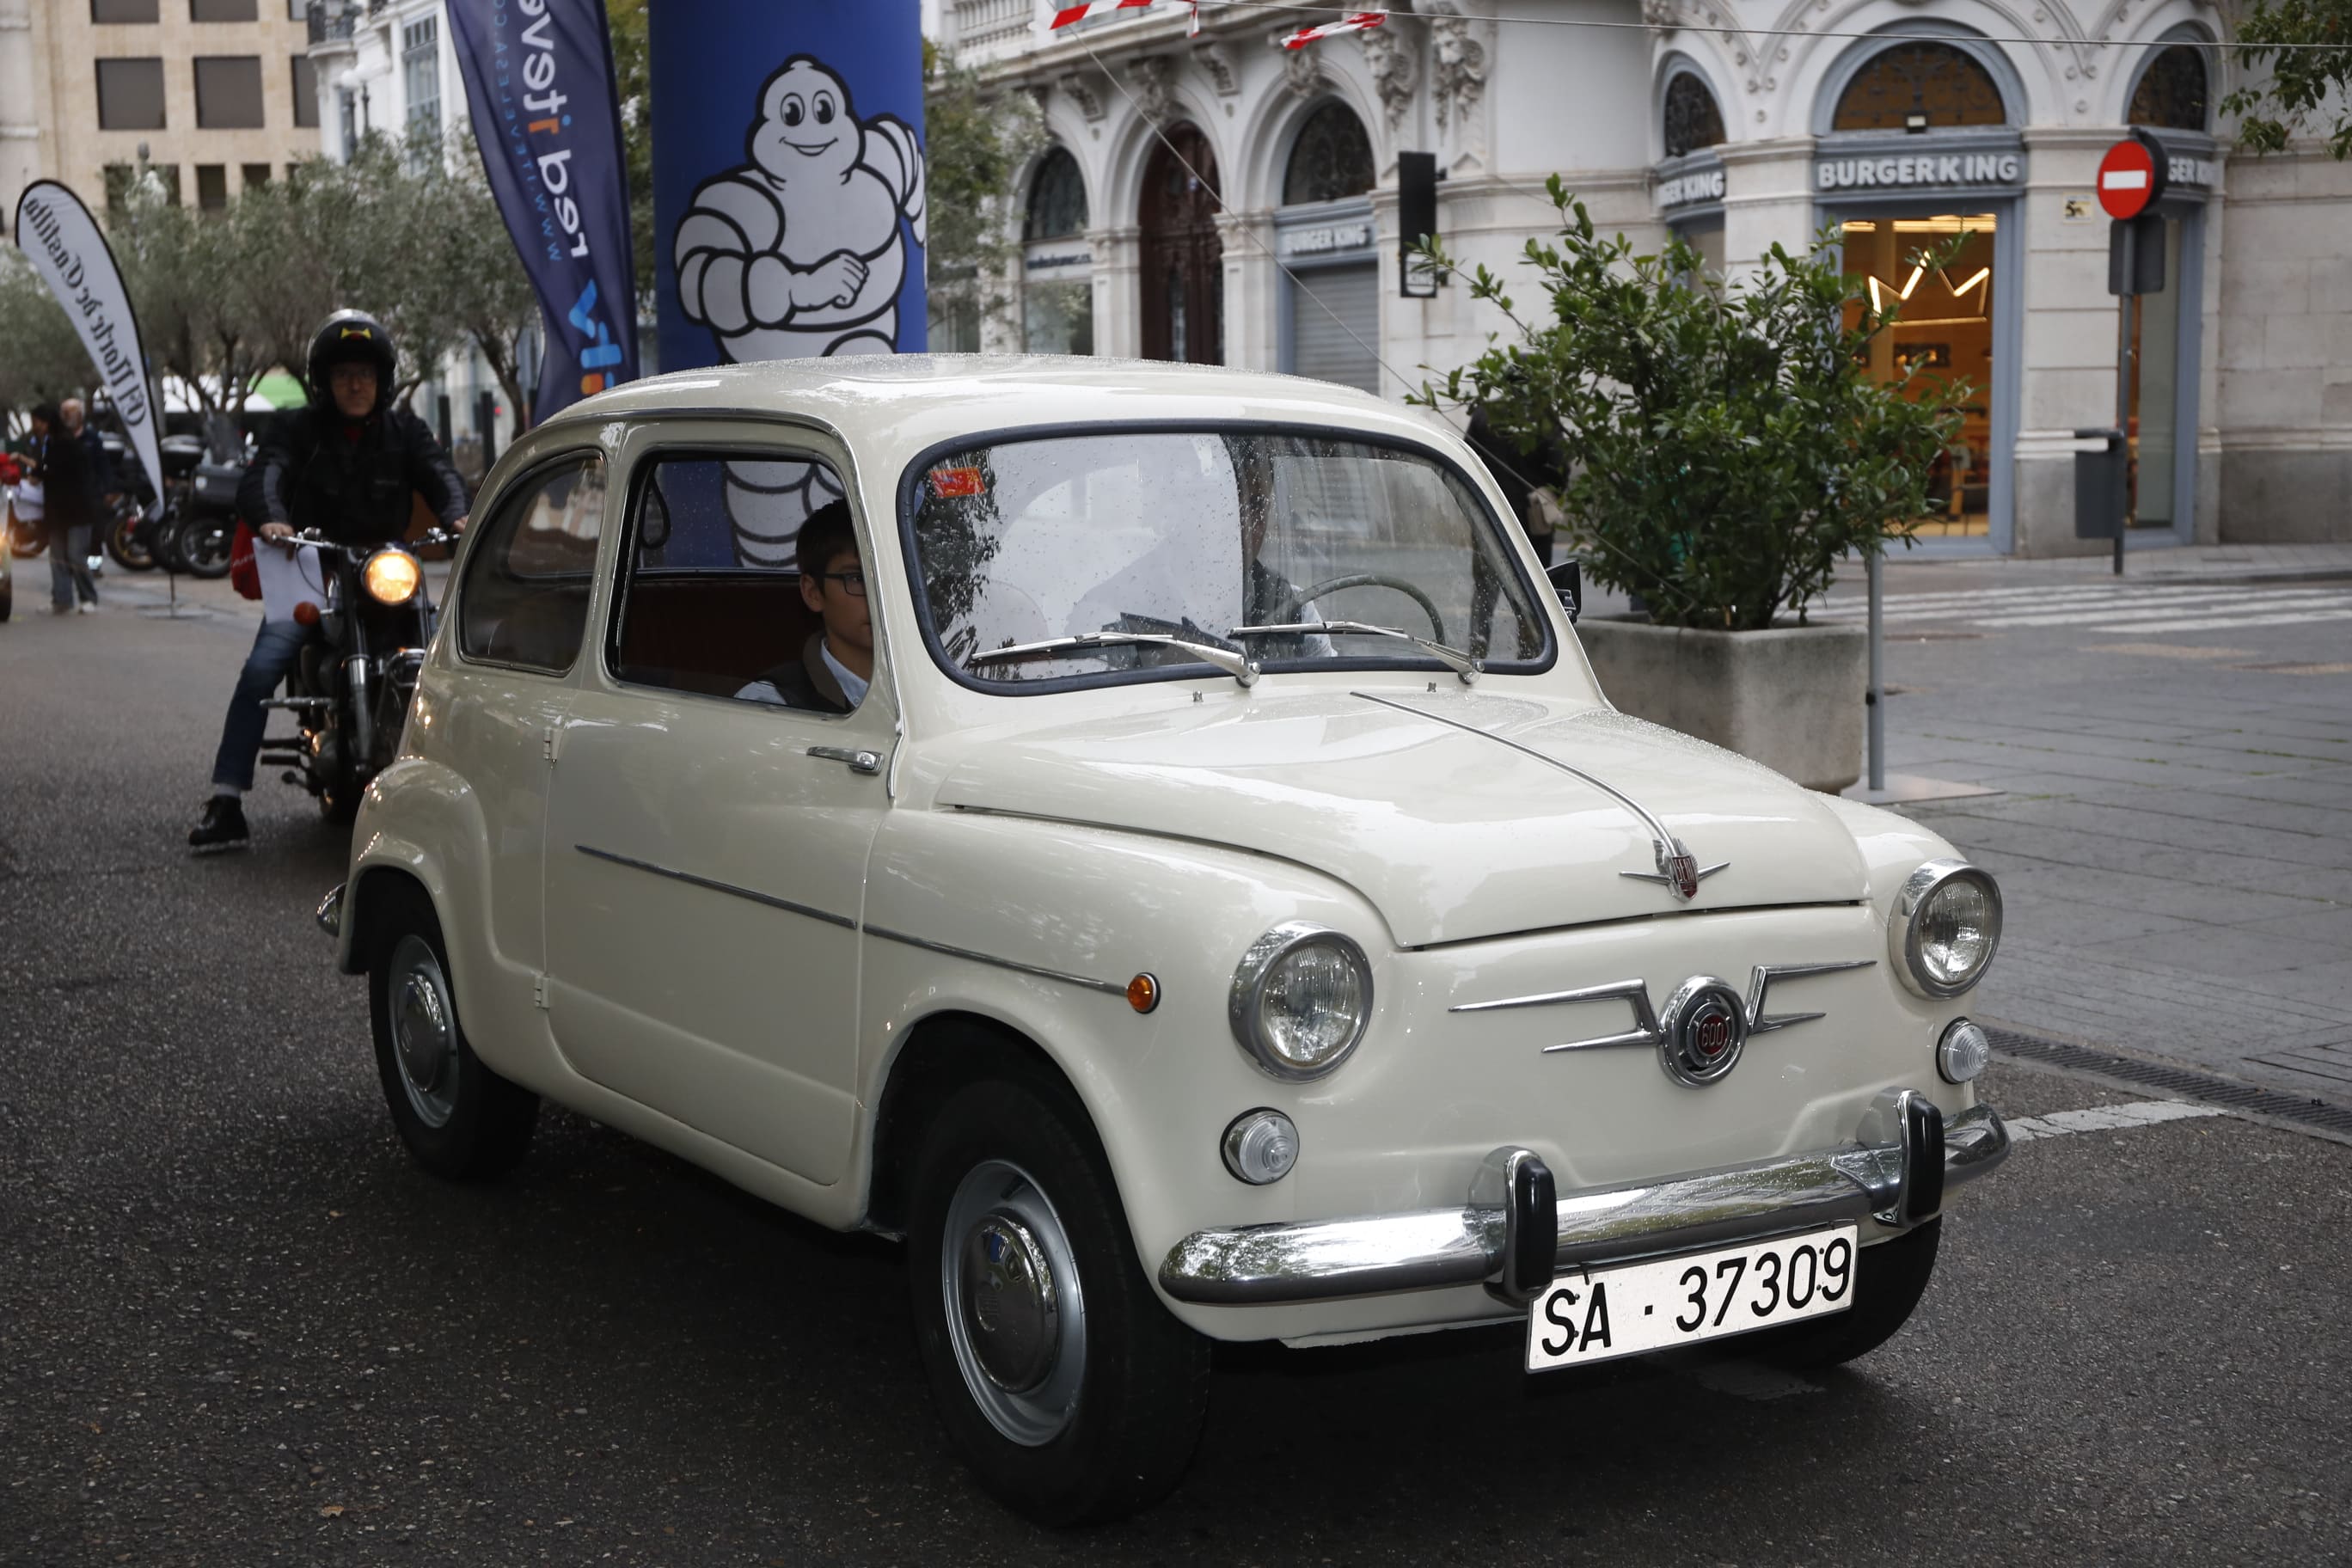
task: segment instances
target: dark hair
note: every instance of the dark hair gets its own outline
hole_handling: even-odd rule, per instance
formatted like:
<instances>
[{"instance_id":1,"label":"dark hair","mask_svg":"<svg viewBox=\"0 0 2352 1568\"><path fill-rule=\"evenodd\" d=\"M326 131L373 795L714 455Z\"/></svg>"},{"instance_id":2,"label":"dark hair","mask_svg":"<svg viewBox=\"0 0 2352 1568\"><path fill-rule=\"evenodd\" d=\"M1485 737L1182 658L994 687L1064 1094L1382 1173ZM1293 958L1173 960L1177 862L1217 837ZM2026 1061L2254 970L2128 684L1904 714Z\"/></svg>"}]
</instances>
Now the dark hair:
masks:
<instances>
[{"instance_id":1,"label":"dark hair","mask_svg":"<svg viewBox=\"0 0 2352 1568\"><path fill-rule=\"evenodd\" d=\"M61 416L58 406L51 403L44 402L33 406L27 417L55 427L61 423Z\"/></svg>"},{"instance_id":2,"label":"dark hair","mask_svg":"<svg viewBox=\"0 0 2352 1568\"><path fill-rule=\"evenodd\" d=\"M845 550L855 553L856 542L849 508L845 498L816 508L802 524L796 541L796 563L803 578L815 578L827 570L835 555Z\"/></svg>"}]
</instances>

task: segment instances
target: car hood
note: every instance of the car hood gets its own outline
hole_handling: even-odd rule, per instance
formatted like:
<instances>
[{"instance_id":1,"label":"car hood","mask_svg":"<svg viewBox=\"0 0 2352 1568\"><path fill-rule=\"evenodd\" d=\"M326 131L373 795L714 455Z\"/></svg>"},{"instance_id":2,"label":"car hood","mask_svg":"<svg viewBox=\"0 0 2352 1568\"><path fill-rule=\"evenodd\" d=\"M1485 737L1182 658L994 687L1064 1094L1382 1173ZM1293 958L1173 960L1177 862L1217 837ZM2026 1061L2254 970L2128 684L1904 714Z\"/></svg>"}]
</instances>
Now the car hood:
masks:
<instances>
[{"instance_id":1,"label":"car hood","mask_svg":"<svg viewBox=\"0 0 2352 1568\"><path fill-rule=\"evenodd\" d=\"M1865 896L1865 864L1855 841L1822 799L1767 768L1709 744L1587 702L1448 690L1429 693L1418 687L1267 694L1263 688L1170 710L967 737L971 748L950 763L935 797L941 805L1002 812L1225 845L1309 866L1344 880L1377 906L1399 945L1417 946L1599 921L1765 905L1854 901ZM1708 873L1687 902L1662 882L1653 823L1663 826Z\"/></svg>"}]
</instances>

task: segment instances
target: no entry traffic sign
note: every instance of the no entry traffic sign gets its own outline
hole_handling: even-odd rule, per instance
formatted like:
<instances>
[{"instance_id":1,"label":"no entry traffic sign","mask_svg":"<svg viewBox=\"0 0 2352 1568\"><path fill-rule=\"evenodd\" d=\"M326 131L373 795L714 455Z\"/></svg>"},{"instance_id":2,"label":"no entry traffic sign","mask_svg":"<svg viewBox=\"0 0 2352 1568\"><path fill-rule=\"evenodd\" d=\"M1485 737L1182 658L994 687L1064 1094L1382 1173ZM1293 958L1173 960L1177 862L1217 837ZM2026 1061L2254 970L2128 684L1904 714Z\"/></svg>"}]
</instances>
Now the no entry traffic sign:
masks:
<instances>
[{"instance_id":1,"label":"no entry traffic sign","mask_svg":"<svg viewBox=\"0 0 2352 1568\"><path fill-rule=\"evenodd\" d=\"M2151 140L2136 136L2114 144L2102 158L2097 172L2097 195L2104 211L2119 222L2137 218L2163 195L2167 184L2166 161Z\"/></svg>"}]
</instances>

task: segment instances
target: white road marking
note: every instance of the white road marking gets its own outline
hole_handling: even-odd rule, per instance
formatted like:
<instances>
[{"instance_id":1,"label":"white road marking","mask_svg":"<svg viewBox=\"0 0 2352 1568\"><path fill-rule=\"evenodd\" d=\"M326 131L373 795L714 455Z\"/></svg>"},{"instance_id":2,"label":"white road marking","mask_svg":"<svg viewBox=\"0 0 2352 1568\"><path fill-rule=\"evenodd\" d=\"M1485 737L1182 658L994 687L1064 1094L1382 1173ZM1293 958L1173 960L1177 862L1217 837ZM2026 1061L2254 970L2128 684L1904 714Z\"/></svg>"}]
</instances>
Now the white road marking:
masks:
<instances>
[{"instance_id":1,"label":"white road marking","mask_svg":"<svg viewBox=\"0 0 2352 1568\"><path fill-rule=\"evenodd\" d=\"M2166 621L2148 621L2094 625L2087 629L2102 633L2129 633L2183 632L2309 624L2352 619L2352 607L2337 609L2314 609L2306 612L2266 615L2243 615L2221 617Z\"/></svg>"},{"instance_id":2,"label":"white road marking","mask_svg":"<svg viewBox=\"0 0 2352 1568\"><path fill-rule=\"evenodd\" d=\"M2221 1108L2174 1100L2152 1100L2054 1112L2041 1117L2013 1117L2004 1121L2013 1143L2078 1132L2121 1130L2175 1121L2228 1114Z\"/></svg>"},{"instance_id":3,"label":"white road marking","mask_svg":"<svg viewBox=\"0 0 2352 1568\"><path fill-rule=\"evenodd\" d=\"M2062 625L2123 613L2208 613L2227 609L2297 611L2352 605L2352 590L2334 589L2215 592L2210 590L2155 592L2128 595L2051 596L2032 602L1992 605L1958 604L1916 609L1898 602L1888 603L1884 616L1889 624L1937 620L1957 620L1986 628ZM1864 610L1817 611L1818 620L1848 622L1867 618Z\"/></svg>"}]
</instances>

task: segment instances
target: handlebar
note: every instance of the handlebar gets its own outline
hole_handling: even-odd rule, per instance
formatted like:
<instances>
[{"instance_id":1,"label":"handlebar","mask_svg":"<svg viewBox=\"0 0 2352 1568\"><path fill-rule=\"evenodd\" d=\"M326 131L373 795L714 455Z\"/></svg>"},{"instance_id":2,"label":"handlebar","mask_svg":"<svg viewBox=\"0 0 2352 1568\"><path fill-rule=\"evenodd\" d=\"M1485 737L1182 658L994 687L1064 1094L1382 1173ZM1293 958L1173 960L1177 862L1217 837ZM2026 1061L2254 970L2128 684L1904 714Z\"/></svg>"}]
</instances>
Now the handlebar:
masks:
<instances>
[{"instance_id":1,"label":"handlebar","mask_svg":"<svg viewBox=\"0 0 2352 1568\"><path fill-rule=\"evenodd\" d=\"M394 541L362 545L352 545L330 539L315 528L297 531L292 536L293 542L311 546L354 559L362 559L380 549L400 545L405 542ZM436 525L413 542L417 545L456 547L463 536Z\"/></svg>"}]
</instances>

